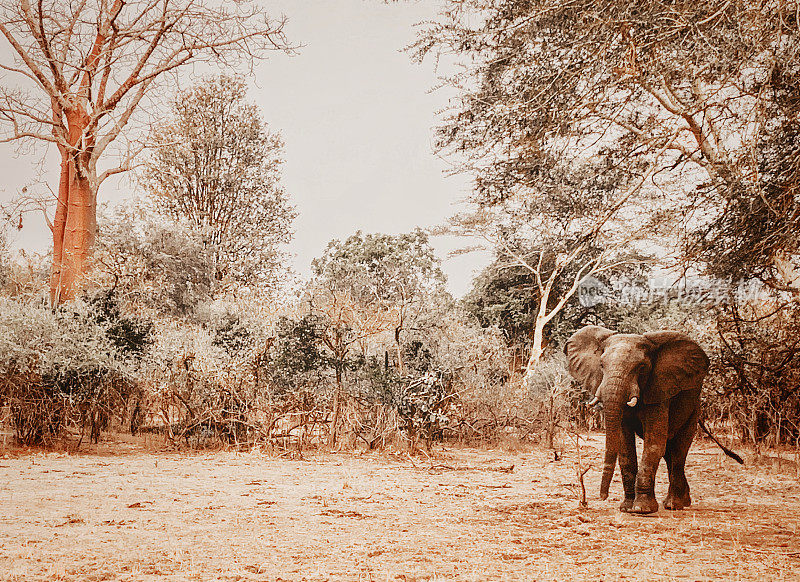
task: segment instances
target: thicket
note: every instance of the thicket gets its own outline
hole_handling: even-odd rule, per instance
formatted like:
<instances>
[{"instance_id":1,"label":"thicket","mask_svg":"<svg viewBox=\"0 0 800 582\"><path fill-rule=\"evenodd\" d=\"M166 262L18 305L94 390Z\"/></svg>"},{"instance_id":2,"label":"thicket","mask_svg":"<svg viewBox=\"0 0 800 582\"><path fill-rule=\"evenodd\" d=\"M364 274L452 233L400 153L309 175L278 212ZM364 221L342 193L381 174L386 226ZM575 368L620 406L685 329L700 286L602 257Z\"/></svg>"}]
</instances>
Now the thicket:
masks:
<instances>
[{"instance_id":1,"label":"thicket","mask_svg":"<svg viewBox=\"0 0 800 582\"><path fill-rule=\"evenodd\" d=\"M10 411L16 438L25 445L52 445L69 427L78 430L80 443L88 431L89 439L95 443L113 418L124 419L128 413L128 404L141 390L137 366L151 340L151 324L123 315L112 293L102 293L88 300L75 302L53 309L43 301L20 301L0 296L0 403Z\"/></svg>"},{"instance_id":2,"label":"thicket","mask_svg":"<svg viewBox=\"0 0 800 582\"><path fill-rule=\"evenodd\" d=\"M343 242L335 241L318 263L318 273L298 301L282 304L273 296L215 294L207 281L212 268L190 230L177 228L169 232L152 215L123 208L103 219L95 281L112 287L54 308L42 296L21 292L17 283L6 286L0 305L0 397L18 441L27 445L52 445L64 439L75 446L86 440L96 441L103 430L158 432L175 447L262 446L281 449L320 446L380 448L388 446L427 447L442 439L480 441L551 439L564 408L561 396L564 378L559 376L521 394L515 364L500 328L482 325L444 290L440 266L423 232L395 236L358 234Z\"/></svg>"},{"instance_id":3,"label":"thicket","mask_svg":"<svg viewBox=\"0 0 800 582\"><path fill-rule=\"evenodd\" d=\"M674 289L642 303L619 301L610 292L607 300L587 307L576 298L567 305L549 332L546 355L529 386L521 387L528 339L516 323L530 316L531 305L524 301L527 277L490 266L463 302L455 302L437 286L420 285L420 297L385 295L380 303L369 303L387 283L387 271L375 270L375 240L359 235L344 247L372 251L341 253L341 245L335 245L337 287L326 286L322 274L298 301L287 304L261 297L211 297L206 287L184 286L182 303L193 308L177 309L173 294L144 296L150 279L117 278L117 287L53 309L44 298L14 292L20 287L10 283L0 300L0 397L18 441L28 445L51 445L65 438L74 445L97 440L104 430L159 432L174 447L259 446L281 450L329 445L339 448L427 447L442 439L468 443L539 442L554 445L565 431L599 427L599 412L586 407L587 396L566 374L559 346L581 324L602 324L625 333L680 328L699 340L712 358L712 372L706 384L706 413L711 420L727 422L745 440L761 446L796 442L798 431L798 319L795 307L734 296L720 303L688 298ZM183 272L182 260L193 263L198 257L176 255L175 263L165 262L161 276L165 282ZM358 300L348 285L364 286L366 275L381 283ZM379 246L388 254L407 246L388 236ZM411 259L404 270L392 271L394 278L416 272ZM401 330L397 311L401 299L404 307ZM148 253L160 254L157 245L145 244ZM361 270L362 260L373 269Z\"/></svg>"},{"instance_id":4,"label":"thicket","mask_svg":"<svg viewBox=\"0 0 800 582\"><path fill-rule=\"evenodd\" d=\"M273 305L271 318L246 303L214 299L197 307L189 318L175 318L153 310L145 313L109 291L54 309L45 301L20 296L0 298L0 397L18 441L27 445L52 445L65 437L72 445L97 440L103 430L158 432L173 446L189 447L258 445L279 450L330 445L347 448L428 447L438 440L457 440L464 443L537 442L554 445L565 431L599 427L599 413L586 407L587 395L567 377L559 349L562 341L576 326L595 322L625 332L681 328L700 341L712 357L712 371L706 384L706 413L710 420L727 422L743 440L762 446L796 442L798 431L798 314L763 304L729 302L718 309L689 305L675 298L634 306L608 302L588 308L572 304L551 336L546 357L529 387L520 388L525 346L524 337L515 345L499 327L479 320L455 302L439 310L431 318L418 321L401 342L399 360L393 328L375 335L367 342L358 342L342 357L332 339L351 336L353 329L304 304L290 309Z\"/></svg>"}]
</instances>

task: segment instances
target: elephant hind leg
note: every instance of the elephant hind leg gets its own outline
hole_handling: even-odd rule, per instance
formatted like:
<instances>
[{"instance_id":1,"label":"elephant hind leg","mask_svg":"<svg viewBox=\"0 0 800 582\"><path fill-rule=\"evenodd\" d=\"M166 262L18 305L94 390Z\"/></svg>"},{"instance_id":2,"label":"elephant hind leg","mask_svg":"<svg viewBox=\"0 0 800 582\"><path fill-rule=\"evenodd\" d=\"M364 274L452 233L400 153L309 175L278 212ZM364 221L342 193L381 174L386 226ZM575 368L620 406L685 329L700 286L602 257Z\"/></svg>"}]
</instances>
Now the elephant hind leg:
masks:
<instances>
[{"instance_id":1,"label":"elephant hind leg","mask_svg":"<svg viewBox=\"0 0 800 582\"><path fill-rule=\"evenodd\" d=\"M699 413L696 409L686 423L667 443L664 457L668 471L670 484L667 496L664 500L664 508L668 510L680 510L691 506L690 488L685 475L685 466L687 455L696 431Z\"/></svg>"}]
</instances>

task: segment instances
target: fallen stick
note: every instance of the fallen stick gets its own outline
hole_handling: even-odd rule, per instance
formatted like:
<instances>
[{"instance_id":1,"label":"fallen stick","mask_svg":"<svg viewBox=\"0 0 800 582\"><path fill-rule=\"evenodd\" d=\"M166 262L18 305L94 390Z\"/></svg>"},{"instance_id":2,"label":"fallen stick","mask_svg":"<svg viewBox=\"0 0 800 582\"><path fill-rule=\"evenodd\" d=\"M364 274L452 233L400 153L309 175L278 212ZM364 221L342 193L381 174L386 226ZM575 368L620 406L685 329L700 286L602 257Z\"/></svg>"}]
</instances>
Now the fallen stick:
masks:
<instances>
[{"instance_id":1,"label":"fallen stick","mask_svg":"<svg viewBox=\"0 0 800 582\"><path fill-rule=\"evenodd\" d=\"M782 552L757 548L743 547L744 550L754 553L763 554L782 556L800 556L800 551Z\"/></svg>"}]
</instances>

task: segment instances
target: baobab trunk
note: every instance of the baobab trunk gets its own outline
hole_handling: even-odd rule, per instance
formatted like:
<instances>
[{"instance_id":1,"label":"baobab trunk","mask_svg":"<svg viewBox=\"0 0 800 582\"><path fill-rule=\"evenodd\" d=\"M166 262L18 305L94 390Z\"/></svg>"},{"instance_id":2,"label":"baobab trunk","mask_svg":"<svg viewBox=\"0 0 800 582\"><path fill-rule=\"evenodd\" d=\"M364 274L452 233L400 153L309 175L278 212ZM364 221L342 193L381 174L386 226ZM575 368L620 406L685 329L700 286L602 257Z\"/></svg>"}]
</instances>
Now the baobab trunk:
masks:
<instances>
[{"instance_id":1,"label":"baobab trunk","mask_svg":"<svg viewBox=\"0 0 800 582\"><path fill-rule=\"evenodd\" d=\"M59 182L59 194L53 226L53 259L50 282L51 302L57 304L74 299L83 288L85 276L90 265L90 258L96 235L96 185L88 154L78 150L61 147L61 168ZM85 115L75 117L70 124L68 140L73 147L86 138L82 136L87 120Z\"/></svg>"}]
</instances>

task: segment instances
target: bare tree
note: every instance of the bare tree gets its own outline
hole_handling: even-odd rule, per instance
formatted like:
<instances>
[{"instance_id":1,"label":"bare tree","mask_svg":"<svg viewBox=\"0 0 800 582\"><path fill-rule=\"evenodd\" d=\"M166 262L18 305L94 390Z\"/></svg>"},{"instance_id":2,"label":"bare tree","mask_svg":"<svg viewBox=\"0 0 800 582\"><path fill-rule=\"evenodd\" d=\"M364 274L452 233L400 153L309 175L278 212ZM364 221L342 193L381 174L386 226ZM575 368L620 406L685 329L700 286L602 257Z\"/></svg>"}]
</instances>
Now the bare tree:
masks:
<instances>
[{"instance_id":1,"label":"bare tree","mask_svg":"<svg viewBox=\"0 0 800 582\"><path fill-rule=\"evenodd\" d=\"M146 97L164 78L188 65L202 61L222 62L226 66L248 65L271 49L287 50L281 21L273 22L258 5L250 1L224 2L209 0L0 0L0 33L11 48L12 57L0 63L8 78L0 89L0 120L5 131L0 142L27 140L56 145L61 158L57 203L51 226L53 237L53 262L50 285L52 301L59 302L75 297L88 266L96 229L96 204L98 188L109 177L129 169L135 150L129 149L119 162L103 169L98 166L110 146L124 131Z\"/></svg>"}]
</instances>

